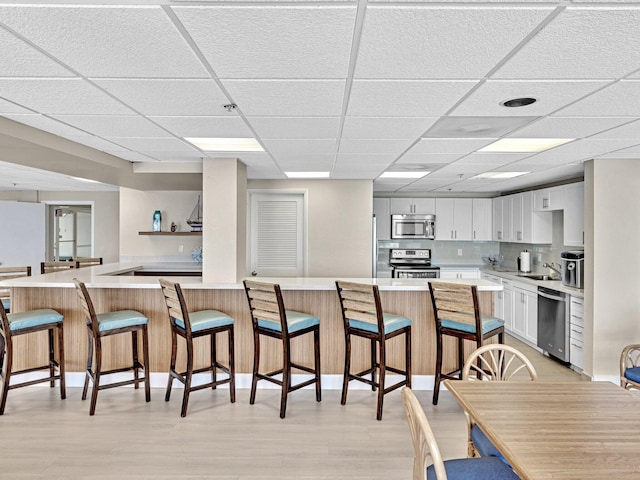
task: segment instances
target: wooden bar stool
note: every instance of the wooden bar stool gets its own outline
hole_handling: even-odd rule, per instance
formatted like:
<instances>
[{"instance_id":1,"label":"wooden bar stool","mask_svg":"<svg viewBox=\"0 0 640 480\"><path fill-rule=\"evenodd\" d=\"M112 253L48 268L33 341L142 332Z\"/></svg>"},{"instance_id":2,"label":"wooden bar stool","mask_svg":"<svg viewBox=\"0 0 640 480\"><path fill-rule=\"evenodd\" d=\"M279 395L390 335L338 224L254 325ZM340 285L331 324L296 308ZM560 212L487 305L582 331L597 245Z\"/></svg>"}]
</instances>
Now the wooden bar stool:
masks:
<instances>
[{"instance_id":1,"label":"wooden bar stool","mask_svg":"<svg viewBox=\"0 0 640 480\"><path fill-rule=\"evenodd\" d=\"M74 268L76 263L69 261L51 261L49 262L41 262L41 274L52 273L63 271Z\"/></svg>"},{"instance_id":2,"label":"wooden bar stool","mask_svg":"<svg viewBox=\"0 0 640 480\"><path fill-rule=\"evenodd\" d=\"M18 267L0 267L0 281L16 278L22 277L31 276L31 266L20 266ZM6 313L10 313L10 288L0 287L0 300L6 312Z\"/></svg>"},{"instance_id":3,"label":"wooden bar stool","mask_svg":"<svg viewBox=\"0 0 640 480\"><path fill-rule=\"evenodd\" d=\"M83 258L76 258L75 261L75 268L80 268L93 266L102 265L103 263L103 258L101 257L87 257Z\"/></svg>"},{"instance_id":4,"label":"wooden bar stool","mask_svg":"<svg viewBox=\"0 0 640 480\"><path fill-rule=\"evenodd\" d=\"M479 306L476 286L462 284L442 282L429 282L430 293L432 301L436 327L436 342L437 350L436 357L434 390L432 403L437 406L441 379L461 379L464 362L464 340L469 340L476 343L476 348L480 348L483 344L484 340L496 335L500 344L504 344L504 320L489 316L481 316ZM443 349L443 339L444 335L458 338L458 349L457 368L447 373L442 373Z\"/></svg>"},{"instance_id":5,"label":"wooden bar stool","mask_svg":"<svg viewBox=\"0 0 640 480\"><path fill-rule=\"evenodd\" d=\"M2 389L2 395L0 401L0 416L4 413L9 390L49 381L51 387L55 387L55 380L59 380L61 400L66 398L64 356L63 317L59 312L51 309L41 309L25 312L7 313L2 305L0 305L0 369L0 378ZM16 371L12 371L13 359L13 337L41 331L48 331L49 360L46 365ZM50 374L46 377L14 384L9 384L12 376L43 370L48 370ZM58 350L58 361L55 360L54 335L57 330Z\"/></svg>"},{"instance_id":6,"label":"wooden bar stool","mask_svg":"<svg viewBox=\"0 0 640 480\"><path fill-rule=\"evenodd\" d=\"M79 298L86 322L88 337L88 354L86 374L82 396L83 401L87 396L89 380L93 380L93 387L89 414L94 416L99 389L100 390L133 384L136 390L142 381L145 385L145 401L150 402L148 338L147 325L149 320L139 312L132 310L125 310L96 314L91 298L84 283L74 279ZM132 333L132 365L102 372L102 338L107 336L116 335L123 333ZM101 375L133 371L133 379L101 385ZM138 332L142 334L143 356L143 365L138 360ZM139 369L144 369L144 378L139 378ZM95 366L92 364L95 350Z\"/></svg>"},{"instance_id":7,"label":"wooden bar stool","mask_svg":"<svg viewBox=\"0 0 640 480\"><path fill-rule=\"evenodd\" d=\"M169 401L174 377L184 385L184 389L181 416L186 417L190 392L207 388L215 389L219 385L230 383L230 402L235 403L234 333L234 319L217 310L203 310L189 313L180 284L159 279L167 306L172 336L172 349L168 383L165 397L165 401ZM193 339L202 336L210 336L210 365L203 368L194 369L194 348ZM228 332L228 351L229 359L228 366L224 366L217 361L216 343L216 334ZM177 336L182 336L186 340L187 359L185 372L176 371ZM211 372L211 381L202 385L192 386L193 374ZM221 380L217 379L217 368L229 376Z\"/></svg>"},{"instance_id":8,"label":"wooden bar stool","mask_svg":"<svg viewBox=\"0 0 640 480\"><path fill-rule=\"evenodd\" d=\"M356 380L371 385L373 391L378 390L377 415L377 420L382 420L384 395L403 386L411 387L411 320L401 316L383 312L380 299L378 285L363 284L341 281L336 281L336 286L341 306L345 336L345 361L341 405L346 404L349 381ZM350 370L351 356L351 335L371 340L371 365L369 369L361 372L352 374ZM388 366L386 360L386 341L401 334L405 334L405 370ZM385 387L386 371L401 374L405 378L391 386ZM379 380L376 379L376 371L379 371ZM379 345L379 361L377 353ZM365 377L371 375L370 379Z\"/></svg>"},{"instance_id":9,"label":"wooden bar stool","mask_svg":"<svg viewBox=\"0 0 640 480\"><path fill-rule=\"evenodd\" d=\"M243 283L247 297L252 320L254 337L254 360L250 404L254 404L258 380L266 380L281 386L280 418L285 418L288 393L315 383L317 403L321 401L321 384L319 330L320 320L312 315L285 309L279 285L246 280ZM259 373L260 351L260 335L277 339L282 342L283 354L283 367L277 370L265 374ZM291 361L291 339L307 334L313 332L314 344L314 358L315 368L304 366ZM292 368L312 373L315 377L295 385L291 385L291 372ZM282 381L274 377L282 373Z\"/></svg>"}]
</instances>

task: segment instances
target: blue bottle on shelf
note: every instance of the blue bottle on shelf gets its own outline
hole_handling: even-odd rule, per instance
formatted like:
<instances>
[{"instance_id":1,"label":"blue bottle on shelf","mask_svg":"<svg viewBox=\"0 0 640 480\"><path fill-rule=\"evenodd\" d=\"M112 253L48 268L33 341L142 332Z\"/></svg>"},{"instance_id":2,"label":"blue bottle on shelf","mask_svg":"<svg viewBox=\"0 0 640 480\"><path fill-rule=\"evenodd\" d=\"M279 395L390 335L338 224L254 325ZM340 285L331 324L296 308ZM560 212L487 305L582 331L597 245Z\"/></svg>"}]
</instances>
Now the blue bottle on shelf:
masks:
<instances>
[{"instance_id":1,"label":"blue bottle on shelf","mask_svg":"<svg viewBox=\"0 0 640 480\"><path fill-rule=\"evenodd\" d=\"M161 211L157 209L154 213L153 218L153 232L161 232Z\"/></svg>"}]
</instances>

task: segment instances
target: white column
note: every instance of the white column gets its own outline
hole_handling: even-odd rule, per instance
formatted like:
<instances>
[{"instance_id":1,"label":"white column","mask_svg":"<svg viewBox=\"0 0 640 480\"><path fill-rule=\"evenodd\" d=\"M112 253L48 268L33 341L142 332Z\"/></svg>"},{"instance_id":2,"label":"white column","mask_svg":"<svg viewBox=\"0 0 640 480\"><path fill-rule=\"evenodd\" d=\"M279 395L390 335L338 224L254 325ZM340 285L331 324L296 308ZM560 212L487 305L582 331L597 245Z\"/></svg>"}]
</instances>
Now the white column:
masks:
<instances>
[{"instance_id":1,"label":"white column","mask_svg":"<svg viewBox=\"0 0 640 480\"><path fill-rule=\"evenodd\" d=\"M203 282L237 283L246 276L246 243L247 187L246 166L237 159L203 159Z\"/></svg>"}]
</instances>

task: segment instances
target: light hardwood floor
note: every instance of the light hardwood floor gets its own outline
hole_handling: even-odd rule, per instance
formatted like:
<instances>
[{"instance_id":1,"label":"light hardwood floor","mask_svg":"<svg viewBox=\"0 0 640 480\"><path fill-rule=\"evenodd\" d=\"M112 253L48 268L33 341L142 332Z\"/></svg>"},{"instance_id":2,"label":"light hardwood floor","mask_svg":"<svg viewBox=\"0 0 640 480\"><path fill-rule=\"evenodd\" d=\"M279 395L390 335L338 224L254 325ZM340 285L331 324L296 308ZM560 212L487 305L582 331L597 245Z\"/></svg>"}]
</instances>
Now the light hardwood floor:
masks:
<instances>
[{"instance_id":1,"label":"light hardwood floor","mask_svg":"<svg viewBox=\"0 0 640 480\"><path fill-rule=\"evenodd\" d=\"M187 418L179 417L182 389L175 389L170 402L165 402L163 389L153 389L151 403L145 403L143 389L120 388L100 392L95 417L88 416L88 401L82 402L80 388L68 388L66 401L60 400L58 388L29 387L10 391L5 415L0 419L0 479L216 479L220 480L331 479L411 479L413 451L399 392L386 395L383 421L375 420L376 395L367 390L350 390L347 406L340 406L340 391L324 390L322 403L316 403L313 390L301 390L290 394L286 420L279 419L279 389L258 390L255 406L249 405L249 390L237 390L237 403L230 404L227 389L192 393ZM431 391L416 391L426 412L445 458L466 456L466 423L461 409L448 392L441 392L439 406L431 406ZM508 342L520 349L533 361L541 380L580 380L580 376L509 337Z\"/></svg>"}]
</instances>

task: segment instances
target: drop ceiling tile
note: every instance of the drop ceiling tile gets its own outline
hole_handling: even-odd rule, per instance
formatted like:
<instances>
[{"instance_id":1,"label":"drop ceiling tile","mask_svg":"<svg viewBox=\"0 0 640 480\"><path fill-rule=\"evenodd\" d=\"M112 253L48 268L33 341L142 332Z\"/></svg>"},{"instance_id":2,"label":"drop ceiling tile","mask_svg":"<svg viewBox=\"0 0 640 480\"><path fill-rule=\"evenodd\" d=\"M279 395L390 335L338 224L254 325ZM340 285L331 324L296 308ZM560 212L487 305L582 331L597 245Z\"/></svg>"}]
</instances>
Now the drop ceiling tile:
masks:
<instances>
[{"instance_id":1,"label":"drop ceiling tile","mask_svg":"<svg viewBox=\"0 0 640 480\"><path fill-rule=\"evenodd\" d=\"M171 135L142 116L126 116L84 115L54 115L54 118L83 130L92 134L103 137L168 137Z\"/></svg>"},{"instance_id":2,"label":"drop ceiling tile","mask_svg":"<svg viewBox=\"0 0 640 480\"><path fill-rule=\"evenodd\" d=\"M611 138L619 138L636 139L640 139L640 121L637 120L626 124L595 135L591 137L592 139Z\"/></svg>"},{"instance_id":3,"label":"drop ceiling tile","mask_svg":"<svg viewBox=\"0 0 640 480\"><path fill-rule=\"evenodd\" d=\"M1 73L2 77L70 77L76 75L21 39L9 32L0 28L0 43L3 47L0 51L0 63L3 67ZM0 10L0 18L4 21L1 8Z\"/></svg>"},{"instance_id":4,"label":"drop ceiling tile","mask_svg":"<svg viewBox=\"0 0 640 480\"><path fill-rule=\"evenodd\" d=\"M608 82L574 81L493 81L489 80L482 85L453 110L453 115L460 115L525 116L538 116L547 115L556 111L606 85ZM506 100L523 97L532 97L538 99L534 104L516 108L507 108L500 104Z\"/></svg>"},{"instance_id":5,"label":"drop ceiling tile","mask_svg":"<svg viewBox=\"0 0 640 480\"><path fill-rule=\"evenodd\" d=\"M271 117L249 116L247 120L261 139L307 138L309 139L326 138L337 138L340 122L340 117L336 116L332 117Z\"/></svg>"},{"instance_id":6,"label":"drop ceiling tile","mask_svg":"<svg viewBox=\"0 0 640 480\"><path fill-rule=\"evenodd\" d=\"M315 164L324 164L328 162L333 162L335 158L335 153L321 153L299 154L293 154L285 153L276 155L275 159L278 164L297 165L295 166L301 167L308 164L308 170L315 170Z\"/></svg>"},{"instance_id":7,"label":"drop ceiling tile","mask_svg":"<svg viewBox=\"0 0 640 480\"><path fill-rule=\"evenodd\" d=\"M222 83L243 113L248 116L341 116L345 84L345 80L227 80Z\"/></svg>"},{"instance_id":8,"label":"drop ceiling tile","mask_svg":"<svg viewBox=\"0 0 640 480\"><path fill-rule=\"evenodd\" d=\"M562 116L634 116L636 117L640 115L640 81L634 80L622 80L570 106L556 113Z\"/></svg>"},{"instance_id":9,"label":"drop ceiling tile","mask_svg":"<svg viewBox=\"0 0 640 480\"><path fill-rule=\"evenodd\" d=\"M19 7L5 6L0 8L2 22L32 42L86 77L123 77L204 78L209 77L208 73L177 29L160 6L59 6L55 8Z\"/></svg>"},{"instance_id":10,"label":"drop ceiling tile","mask_svg":"<svg viewBox=\"0 0 640 480\"><path fill-rule=\"evenodd\" d=\"M65 124L52 118L37 114L5 114L4 116L16 121L61 137L80 136L87 135L86 133L74 127Z\"/></svg>"},{"instance_id":11,"label":"drop ceiling tile","mask_svg":"<svg viewBox=\"0 0 640 480\"><path fill-rule=\"evenodd\" d=\"M34 112L10 102L0 98L0 114L6 116L6 114L33 114Z\"/></svg>"},{"instance_id":12,"label":"drop ceiling tile","mask_svg":"<svg viewBox=\"0 0 640 480\"><path fill-rule=\"evenodd\" d=\"M470 7L446 7L403 5L374 5L367 8L354 78L413 78L450 79L482 78L548 16L554 9L550 7L519 9L475 6ZM465 61L451 61L457 57Z\"/></svg>"},{"instance_id":13,"label":"drop ceiling tile","mask_svg":"<svg viewBox=\"0 0 640 480\"><path fill-rule=\"evenodd\" d=\"M407 184L403 184L405 183L400 184L392 183L394 184L386 183L382 182L378 180L373 182L373 192L384 192L389 193L396 192Z\"/></svg>"},{"instance_id":14,"label":"drop ceiling tile","mask_svg":"<svg viewBox=\"0 0 640 480\"><path fill-rule=\"evenodd\" d=\"M141 114L148 116L156 115L161 116L210 116L219 115L224 111L222 105L230 103L227 98L213 80L131 79L93 79L97 84Z\"/></svg>"},{"instance_id":15,"label":"drop ceiling tile","mask_svg":"<svg viewBox=\"0 0 640 480\"><path fill-rule=\"evenodd\" d=\"M457 101L467 93L477 82L473 81L440 81L386 80L382 81L370 80L353 80L347 115L356 116L391 117L426 117L443 115L455 105Z\"/></svg>"},{"instance_id":16,"label":"drop ceiling tile","mask_svg":"<svg viewBox=\"0 0 640 480\"><path fill-rule=\"evenodd\" d=\"M40 79L27 78L17 79L6 79L0 78L0 95L6 99L38 112L46 114L93 114L97 112L104 114L134 114L131 110L85 80L79 79L60 79L56 78Z\"/></svg>"},{"instance_id":17,"label":"drop ceiling tile","mask_svg":"<svg viewBox=\"0 0 640 480\"><path fill-rule=\"evenodd\" d=\"M336 165L343 165L362 166L364 167L371 166L384 169L392 163L395 157L393 154L387 154L375 153L371 154L357 153L338 153Z\"/></svg>"},{"instance_id":18,"label":"drop ceiling tile","mask_svg":"<svg viewBox=\"0 0 640 480\"><path fill-rule=\"evenodd\" d=\"M426 138L473 138L500 137L536 119L538 117L502 117L480 116L448 116L442 118L422 136Z\"/></svg>"},{"instance_id":19,"label":"drop ceiling tile","mask_svg":"<svg viewBox=\"0 0 640 480\"><path fill-rule=\"evenodd\" d=\"M640 22L640 9L613 6L606 8L573 7L569 6L532 38L510 59L497 72L492 78L547 79L614 79L628 74L636 70L640 64L640 30L637 26Z\"/></svg>"},{"instance_id":20,"label":"drop ceiling tile","mask_svg":"<svg viewBox=\"0 0 640 480\"><path fill-rule=\"evenodd\" d=\"M124 147L118 144L96 136L86 134L88 135L68 136L64 136L68 139L75 142L104 152L116 150L122 150ZM117 139L114 141L117 142Z\"/></svg>"},{"instance_id":21,"label":"drop ceiling tile","mask_svg":"<svg viewBox=\"0 0 640 480\"><path fill-rule=\"evenodd\" d=\"M347 116L344 121L342 138L371 139L410 139L414 140L419 137L434 124L438 117L429 117L425 118L417 117L376 117L354 116Z\"/></svg>"},{"instance_id":22,"label":"drop ceiling tile","mask_svg":"<svg viewBox=\"0 0 640 480\"><path fill-rule=\"evenodd\" d=\"M609 129L630 121L633 118L617 117L574 117L553 116L542 118L506 136L509 137L542 138L584 138Z\"/></svg>"},{"instance_id":23,"label":"drop ceiling tile","mask_svg":"<svg viewBox=\"0 0 640 480\"><path fill-rule=\"evenodd\" d=\"M149 116L148 119L154 122L178 137L250 138L254 137L253 133L239 116L234 114L226 116Z\"/></svg>"},{"instance_id":24,"label":"drop ceiling tile","mask_svg":"<svg viewBox=\"0 0 640 480\"><path fill-rule=\"evenodd\" d=\"M326 172L331 171L333 164L333 159L318 160L302 162L294 160L292 161L277 159L278 166L285 172L295 172L318 171Z\"/></svg>"},{"instance_id":25,"label":"drop ceiling tile","mask_svg":"<svg viewBox=\"0 0 640 480\"><path fill-rule=\"evenodd\" d=\"M498 165L503 165L518 161L531 156L531 153L472 153L454 162L457 164L475 164Z\"/></svg>"},{"instance_id":26,"label":"drop ceiling tile","mask_svg":"<svg viewBox=\"0 0 640 480\"><path fill-rule=\"evenodd\" d=\"M265 146L268 151L275 155L285 154L290 155L320 153L335 154L337 146L335 137L332 139L267 139L263 140Z\"/></svg>"},{"instance_id":27,"label":"drop ceiling tile","mask_svg":"<svg viewBox=\"0 0 640 480\"><path fill-rule=\"evenodd\" d=\"M404 164L444 164L450 163L459 159L464 156L464 153L458 153L448 154L436 153L432 154L426 153L419 154L413 153L407 153L398 159L397 163Z\"/></svg>"},{"instance_id":28,"label":"drop ceiling tile","mask_svg":"<svg viewBox=\"0 0 640 480\"><path fill-rule=\"evenodd\" d=\"M321 9L316 6L240 6L172 7L174 11L209 63L220 78L347 78L355 23L356 5L341 5L329 6L325 4Z\"/></svg>"},{"instance_id":29,"label":"drop ceiling tile","mask_svg":"<svg viewBox=\"0 0 640 480\"><path fill-rule=\"evenodd\" d=\"M463 154L474 151L487 145L493 142L496 139L486 139L488 138L478 139L461 138L453 139L449 138L445 139L423 138L407 153L412 154L452 154L456 153Z\"/></svg>"},{"instance_id":30,"label":"drop ceiling tile","mask_svg":"<svg viewBox=\"0 0 640 480\"><path fill-rule=\"evenodd\" d=\"M347 139L343 138L340 143L339 153L388 153L398 157L414 140L400 140L378 139Z\"/></svg>"},{"instance_id":31,"label":"drop ceiling tile","mask_svg":"<svg viewBox=\"0 0 640 480\"><path fill-rule=\"evenodd\" d=\"M604 154L632 146L635 144L640 144L640 139L595 139L587 138L557 147L537 154L527 159L533 163L545 162L550 163L557 163L561 164L585 160Z\"/></svg>"},{"instance_id":32,"label":"drop ceiling tile","mask_svg":"<svg viewBox=\"0 0 640 480\"><path fill-rule=\"evenodd\" d=\"M174 153L178 152L186 154L198 153L201 157L200 151L184 142L175 138L160 137L158 138L140 138L118 137L109 137L107 139L127 148L145 154L153 156L153 152L169 152Z\"/></svg>"}]
</instances>

